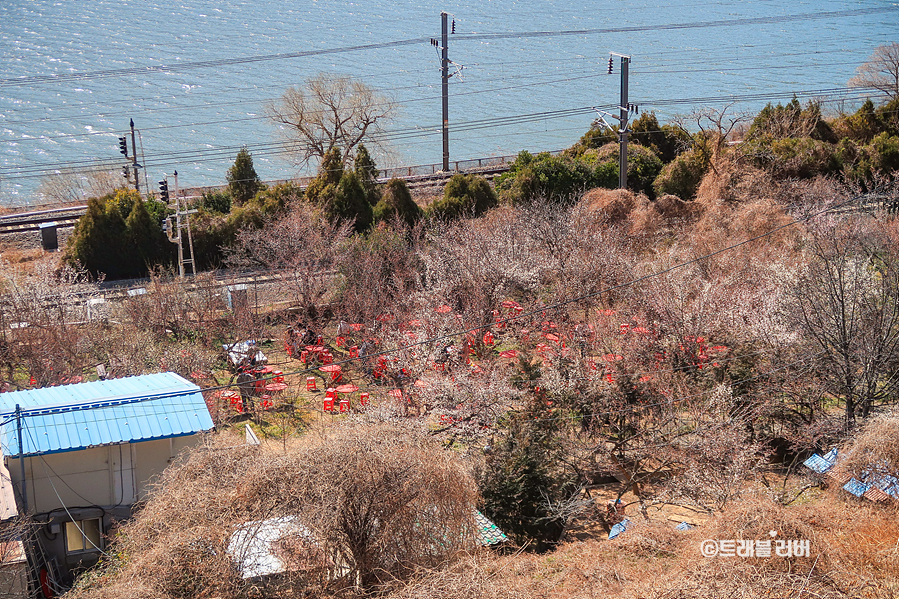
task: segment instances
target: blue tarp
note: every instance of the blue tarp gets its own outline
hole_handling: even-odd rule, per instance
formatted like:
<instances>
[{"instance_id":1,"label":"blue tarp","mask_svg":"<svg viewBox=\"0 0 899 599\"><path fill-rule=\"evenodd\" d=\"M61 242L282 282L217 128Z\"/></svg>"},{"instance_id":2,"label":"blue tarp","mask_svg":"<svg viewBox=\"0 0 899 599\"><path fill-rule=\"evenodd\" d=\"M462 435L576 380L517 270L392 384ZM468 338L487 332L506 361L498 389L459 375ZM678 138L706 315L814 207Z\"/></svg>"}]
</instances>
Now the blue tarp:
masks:
<instances>
[{"instance_id":1,"label":"blue tarp","mask_svg":"<svg viewBox=\"0 0 899 599\"><path fill-rule=\"evenodd\" d=\"M843 487L843 489L849 492L858 497L861 497L869 488L870 490L871 485L862 482L852 477Z\"/></svg>"},{"instance_id":2,"label":"blue tarp","mask_svg":"<svg viewBox=\"0 0 899 599\"><path fill-rule=\"evenodd\" d=\"M608 537L610 540L615 538L623 532L629 527L631 523L629 519L625 518L625 519L618 523L614 525L611 529Z\"/></svg>"},{"instance_id":3,"label":"blue tarp","mask_svg":"<svg viewBox=\"0 0 899 599\"><path fill-rule=\"evenodd\" d=\"M807 459L804 463L805 466L820 474L824 474L832 468L836 462L838 454L837 448L833 448L823 456L816 454L814 454Z\"/></svg>"}]
</instances>

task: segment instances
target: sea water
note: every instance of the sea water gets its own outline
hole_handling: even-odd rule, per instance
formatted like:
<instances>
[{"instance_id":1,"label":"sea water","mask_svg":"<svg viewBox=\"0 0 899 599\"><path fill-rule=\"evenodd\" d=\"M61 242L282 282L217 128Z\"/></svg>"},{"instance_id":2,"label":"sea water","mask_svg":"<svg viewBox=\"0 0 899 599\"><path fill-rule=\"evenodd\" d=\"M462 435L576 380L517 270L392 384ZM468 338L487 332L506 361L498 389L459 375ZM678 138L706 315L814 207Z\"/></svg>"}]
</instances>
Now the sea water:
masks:
<instances>
[{"instance_id":1,"label":"sea water","mask_svg":"<svg viewBox=\"0 0 899 599\"><path fill-rule=\"evenodd\" d=\"M0 204L41 204L38 189L51 173L120 172L125 161L117 145L134 119L143 182L153 189L159 179L178 170L181 186L220 185L240 146L248 146L260 177L269 181L308 173L283 151L281 133L266 116L265 106L318 73L356 77L396 104L396 116L386 124L376 157L380 167L442 162L440 51L429 40L441 37L441 11L448 12L450 73L449 94L450 158L454 160L560 149L572 145L604 111L618 114L621 58L613 57L613 74L608 74L610 52L631 56L628 99L642 112L655 111L661 123L706 108L749 114L770 102L820 98L828 111L852 110L868 92L845 91L846 83L877 46L899 40L899 4L886 1L776 0L597 0L593 2L534 0L452 0L440 4L416 1L258 0L4 0L0 5Z\"/></svg>"}]
</instances>

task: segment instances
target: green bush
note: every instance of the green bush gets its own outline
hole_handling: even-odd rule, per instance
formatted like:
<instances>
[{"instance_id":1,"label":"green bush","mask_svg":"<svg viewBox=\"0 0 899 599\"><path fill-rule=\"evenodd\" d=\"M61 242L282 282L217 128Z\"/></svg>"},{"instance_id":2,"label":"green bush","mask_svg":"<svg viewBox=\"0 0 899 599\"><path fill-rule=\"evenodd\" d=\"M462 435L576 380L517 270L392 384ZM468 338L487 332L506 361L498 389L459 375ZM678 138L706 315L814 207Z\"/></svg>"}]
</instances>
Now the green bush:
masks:
<instances>
[{"instance_id":1,"label":"green bush","mask_svg":"<svg viewBox=\"0 0 899 599\"><path fill-rule=\"evenodd\" d=\"M510 167L510 171L496 178L495 183L498 194L503 201L511 204L528 203L540 198L544 198L556 204L572 204L577 201L582 193L595 185L593 168L579 158L568 156L554 156L548 153L541 153L535 156L523 150Z\"/></svg>"},{"instance_id":2,"label":"green bush","mask_svg":"<svg viewBox=\"0 0 899 599\"><path fill-rule=\"evenodd\" d=\"M324 157L317 176L312 180L306 190L306 197L312 204L321 208L329 217L353 221L356 232L363 232L372 225L372 208L361 180L354 171L344 171L341 152L335 148L328 152Z\"/></svg>"},{"instance_id":3,"label":"green bush","mask_svg":"<svg viewBox=\"0 0 899 599\"><path fill-rule=\"evenodd\" d=\"M377 184L379 170L364 145L360 144L358 147L356 156L354 160L354 170L356 175L362 184L365 190L367 199L370 205L375 206L380 199L380 190Z\"/></svg>"},{"instance_id":4,"label":"green bush","mask_svg":"<svg viewBox=\"0 0 899 599\"><path fill-rule=\"evenodd\" d=\"M497 205L497 199L494 191L487 180L478 175L457 173L451 177L445 188L443 198L432 203L428 209L428 215L433 218L442 219L451 219L463 217L476 217Z\"/></svg>"},{"instance_id":5,"label":"green bush","mask_svg":"<svg viewBox=\"0 0 899 599\"><path fill-rule=\"evenodd\" d=\"M881 132L872 141L871 145L873 149L874 163L874 167L881 172L888 175L896 176L899 169L899 136Z\"/></svg>"},{"instance_id":6,"label":"green bush","mask_svg":"<svg viewBox=\"0 0 899 599\"><path fill-rule=\"evenodd\" d=\"M381 195L381 199L373 209L373 217L375 222L390 221L398 217L411 226L415 224L423 215L423 211L414 201L404 180L394 178L387 182Z\"/></svg>"},{"instance_id":7,"label":"green bush","mask_svg":"<svg viewBox=\"0 0 899 599\"><path fill-rule=\"evenodd\" d=\"M669 125L660 126L654 112L644 113L630 125L630 141L650 149L665 164L670 163L678 154L691 145L691 136L681 127Z\"/></svg>"},{"instance_id":8,"label":"green bush","mask_svg":"<svg viewBox=\"0 0 899 599\"><path fill-rule=\"evenodd\" d=\"M618 141L618 126L615 125L610 128L603 125L597 120L585 134L572 146L565 151L565 155L575 158L581 156L585 151L602 147L610 143L614 143Z\"/></svg>"},{"instance_id":9,"label":"green bush","mask_svg":"<svg viewBox=\"0 0 899 599\"><path fill-rule=\"evenodd\" d=\"M544 399L534 397L526 410L512 415L505 424L506 432L487 454L484 467L478 478L479 489L483 498L485 514L519 544L523 545L530 541L537 552L549 550L558 542L565 528L565 523L559 515L551 512L548 501L558 502L568 498L576 491L575 476L566 471L559 431L559 416L546 406Z\"/></svg>"},{"instance_id":10,"label":"green bush","mask_svg":"<svg viewBox=\"0 0 899 599\"><path fill-rule=\"evenodd\" d=\"M336 188L336 192L330 206L326 206L327 211L332 217L344 220L353 220L355 232L363 232L369 229L372 223L373 217L372 207L368 200L365 188L355 172L344 172Z\"/></svg>"},{"instance_id":11,"label":"green bush","mask_svg":"<svg viewBox=\"0 0 899 599\"><path fill-rule=\"evenodd\" d=\"M837 142L837 137L829 123L823 119L820 108L820 104L810 101L804 109L795 97L786 106L779 104L775 106L769 103L764 107L754 119L746 136L747 140L765 139L770 140L776 139L809 137L816 140L832 143Z\"/></svg>"},{"instance_id":12,"label":"green bush","mask_svg":"<svg viewBox=\"0 0 899 599\"><path fill-rule=\"evenodd\" d=\"M663 167L653 184L653 188L657 197L668 194L676 196L684 200L689 200L695 198L699 185L709 166L707 158L702 152L692 150L679 155L671 162Z\"/></svg>"},{"instance_id":13,"label":"green bush","mask_svg":"<svg viewBox=\"0 0 899 599\"><path fill-rule=\"evenodd\" d=\"M232 199L230 193L223 191L212 191L203 193L200 204L200 207L211 213L222 214L228 214L232 206Z\"/></svg>"},{"instance_id":14,"label":"green bush","mask_svg":"<svg viewBox=\"0 0 899 599\"><path fill-rule=\"evenodd\" d=\"M664 165L651 149L633 143L628 145L627 183L628 189L640 193L645 193L650 199L654 198L653 183ZM601 149L593 149L585 152L581 159L584 163L593 167L593 186L615 189L619 184L619 161L620 147L618 143L604 145Z\"/></svg>"},{"instance_id":15,"label":"green bush","mask_svg":"<svg viewBox=\"0 0 899 599\"><path fill-rule=\"evenodd\" d=\"M290 182L284 182L273 187L264 189L257 193L250 203L254 204L264 213L268 215L275 214L285 211L289 208L292 203L302 201L305 196L303 189L297 184Z\"/></svg>"},{"instance_id":16,"label":"green bush","mask_svg":"<svg viewBox=\"0 0 899 599\"><path fill-rule=\"evenodd\" d=\"M109 279L115 279L144 276L155 266L170 263L173 256L172 247L162 230L161 220L165 215L166 206L153 200L143 201L137 192L130 190L119 190L112 194L89 200L86 213L79 220L67 244L64 259L71 264L80 264L95 276L105 275Z\"/></svg>"},{"instance_id":17,"label":"green bush","mask_svg":"<svg viewBox=\"0 0 899 599\"><path fill-rule=\"evenodd\" d=\"M191 230L197 268L201 270L217 268L223 264L225 249L234 245L239 231L246 229L257 229L263 227L266 221L272 217L287 210L291 203L302 201L304 192L298 185L288 182L260 190L251 200L240 206L234 206L229 214L224 214L201 207L198 214L191 217Z\"/></svg>"}]
</instances>

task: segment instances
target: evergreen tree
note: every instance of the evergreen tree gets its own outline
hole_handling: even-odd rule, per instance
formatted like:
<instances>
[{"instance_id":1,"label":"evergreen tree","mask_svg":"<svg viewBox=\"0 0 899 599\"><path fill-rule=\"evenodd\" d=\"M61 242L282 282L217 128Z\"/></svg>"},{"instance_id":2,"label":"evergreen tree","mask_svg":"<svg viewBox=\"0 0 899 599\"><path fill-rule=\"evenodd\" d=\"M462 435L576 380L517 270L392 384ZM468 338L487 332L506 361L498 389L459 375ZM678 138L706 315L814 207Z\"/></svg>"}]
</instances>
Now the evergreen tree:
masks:
<instances>
[{"instance_id":1,"label":"evergreen tree","mask_svg":"<svg viewBox=\"0 0 899 599\"><path fill-rule=\"evenodd\" d=\"M308 186L306 192L306 198L313 204L322 208L329 217L354 221L354 227L357 232L367 231L372 221L372 208L367 199L364 186L354 171L344 171L341 153L338 148L334 148L325 155L318 174Z\"/></svg>"},{"instance_id":2,"label":"evergreen tree","mask_svg":"<svg viewBox=\"0 0 899 599\"><path fill-rule=\"evenodd\" d=\"M364 145L360 144L354 161L354 170L365 190L368 202L373 206L377 204L380 199L380 195L377 180L379 172L375 163Z\"/></svg>"},{"instance_id":3,"label":"evergreen tree","mask_svg":"<svg viewBox=\"0 0 899 599\"><path fill-rule=\"evenodd\" d=\"M227 172L228 190L235 204L242 205L254 197L255 195L263 186L259 177L255 170L252 157L245 145L238 153L234 163Z\"/></svg>"},{"instance_id":4,"label":"evergreen tree","mask_svg":"<svg viewBox=\"0 0 899 599\"><path fill-rule=\"evenodd\" d=\"M423 211L414 201L404 180L394 178L387 182L385 189L380 200L374 208L373 214L375 222L389 221L398 216L408 224L413 225L422 217Z\"/></svg>"},{"instance_id":5,"label":"evergreen tree","mask_svg":"<svg viewBox=\"0 0 899 599\"><path fill-rule=\"evenodd\" d=\"M144 276L152 266L165 263L171 259L172 247L165 237L158 218L151 214L146 204L136 192L131 190L119 190L115 194L89 199L86 213L79 220L66 248L65 260L71 264L79 263L96 276L102 274L111 279Z\"/></svg>"},{"instance_id":6,"label":"evergreen tree","mask_svg":"<svg viewBox=\"0 0 899 599\"><path fill-rule=\"evenodd\" d=\"M457 173L451 177L445 188L443 198L433 203L429 208L430 215L437 218L450 219L465 217L476 217L497 205L497 198L493 189L484 177L472 174L468 175Z\"/></svg>"},{"instance_id":7,"label":"evergreen tree","mask_svg":"<svg viewBox=\"0 0 899 599\"><path fill-rule=\"evenodd\" d=\"M372 224L372 208L367 199L365 189L355 172L345 172L339 181L334 199L329 211L335 217L342 219L354 221L354 228L356 232L365 232Z\"/></svg>"}]
</instances>

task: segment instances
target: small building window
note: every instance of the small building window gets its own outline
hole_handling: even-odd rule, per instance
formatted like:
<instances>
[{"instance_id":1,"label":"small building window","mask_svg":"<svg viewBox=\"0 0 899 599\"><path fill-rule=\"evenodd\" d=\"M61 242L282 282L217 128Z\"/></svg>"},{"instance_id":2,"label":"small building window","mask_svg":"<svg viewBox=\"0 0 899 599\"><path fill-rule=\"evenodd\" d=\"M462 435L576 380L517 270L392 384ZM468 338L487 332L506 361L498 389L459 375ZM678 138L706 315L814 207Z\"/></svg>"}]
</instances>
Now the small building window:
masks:
<instances>
[{"instance_id":1,"label":"small building window","mask_svg":"<svg viewBox=\"0 0 899 599\"><path fill-rule=\"evenodd\" d=\"M67 549L67 553L96 552L102 550L102 527L101 520L99 518L77 521L65 522L65 530Z\"/></svg>"}]
</instances>

